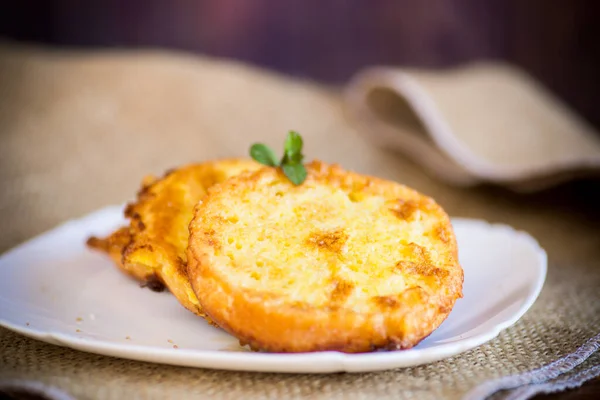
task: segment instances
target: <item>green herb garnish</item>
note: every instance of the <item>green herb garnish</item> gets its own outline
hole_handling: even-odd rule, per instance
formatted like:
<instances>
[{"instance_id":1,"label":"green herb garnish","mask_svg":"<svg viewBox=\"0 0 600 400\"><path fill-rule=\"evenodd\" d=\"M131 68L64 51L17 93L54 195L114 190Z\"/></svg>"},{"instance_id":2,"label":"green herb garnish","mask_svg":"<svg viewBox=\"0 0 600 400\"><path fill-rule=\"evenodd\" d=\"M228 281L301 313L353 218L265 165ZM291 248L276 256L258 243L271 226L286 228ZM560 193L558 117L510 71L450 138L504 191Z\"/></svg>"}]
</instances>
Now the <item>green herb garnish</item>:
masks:
<instances>
[{"instance_id":1,"label":"green herb garnish","mask_svg":"<svg viewBox=\"0 0 600 400\"><path fill-rule=\"evenodd\" d=\"M259 143L253 144L250 149L250 156L256 161L264 165L275 167L281 167L283 172L294 185L299 185L304 182L307 176L307 172L302 162L304 157L302 153L303 143L302 137L296 131L290 131L288 134L284 144L284 154L281 161L277 161L274 151L267 145Z\"/></svg>"}]
</instances>

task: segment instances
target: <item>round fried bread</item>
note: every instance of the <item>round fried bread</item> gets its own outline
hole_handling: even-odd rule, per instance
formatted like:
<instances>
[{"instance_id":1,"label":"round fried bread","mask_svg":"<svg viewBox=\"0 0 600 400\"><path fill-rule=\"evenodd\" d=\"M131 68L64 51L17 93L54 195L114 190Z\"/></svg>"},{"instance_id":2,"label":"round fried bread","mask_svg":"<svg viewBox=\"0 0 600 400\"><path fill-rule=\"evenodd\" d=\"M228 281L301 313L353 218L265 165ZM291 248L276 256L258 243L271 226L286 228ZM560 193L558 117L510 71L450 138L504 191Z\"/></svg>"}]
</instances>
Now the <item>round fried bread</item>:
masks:
<instances>
[{"instance_id":1,"label":"round fried bread","mask_svg":"<svg viewBox=\"0 0 600 400\"><path fill-rule=\"evenodd\" d=\"M205 316L191 287L186 274L188 235L188 226L193 216L194 205L204 196L209 187L247 170L254 170L264 167L254 161L243 159L230 159L188 165L170 171L161 179L150 177L145 178L136 201L128 205L124 215L130 219L130 227L119 229L106 239L91 238L87 244L108 253L122 271L135 278L153 290L160 290L165 287L189 310L201 316ZM120 246L121 256L116 255Z\"/></svg>"},{"instance_id":2,"label":"round fried bread","mask_svg":"<svg viewBox=\"0 0 600 400\"><path fill-rule=\"evenodd\" d=\"M275 167L242 174L210 189L208 194L197 206L190 227L190 240L188 248L188 276L203 309L212 320L253 349L276 352L302 352L332 350L347 352L365 352L380 349L405 349L414 346L438 327L451 311L457 298L462 296L463 271L458 262L456 239L448 216L435 201L403 185L346 171L337 166L314 162L306 166L309 175L303 184L295 186Z\"/></svg>"}]
</instances>

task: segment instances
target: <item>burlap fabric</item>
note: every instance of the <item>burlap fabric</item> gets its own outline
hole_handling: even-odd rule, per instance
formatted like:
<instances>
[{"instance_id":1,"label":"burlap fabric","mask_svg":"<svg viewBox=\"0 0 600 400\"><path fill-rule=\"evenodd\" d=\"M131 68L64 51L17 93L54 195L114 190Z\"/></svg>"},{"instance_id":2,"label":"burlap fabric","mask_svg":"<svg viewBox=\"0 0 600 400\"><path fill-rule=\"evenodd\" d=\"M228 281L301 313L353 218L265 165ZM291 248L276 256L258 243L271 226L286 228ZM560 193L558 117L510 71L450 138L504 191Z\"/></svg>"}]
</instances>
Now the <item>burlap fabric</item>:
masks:
<instances>
[{"instance_id":1,"label":"burlap fabric","mask_svg":"<svg viewBox=\"0 0 600 400\"><path fill-rule=\"evenodd\" d=\"M576 348L600 330L600 196L591 190L596 183L583 181L536 195L522 196L491 188L455 189L433 180L408 161L374 147L364 135L357 135L344 114L339 90L276 75L238 64L205 58L155 52L129 53L105 52L101 53L60 52L4 45L0 47L0 217L0 252L5 250L68 219L78 217L106 205L129 201L144 174L160 172L182 163L218 157L245 155L251 142L264 141L278 148L287 130L296 129L305 137L307 157L342 163L347 168L404 182L436 198L450 214L506 223L532 233L549 252L550 266L547 282L539 300L520 322L486 345L447 360L419 367L364 374L298 375L227 372L156 365L83 353L31 340L1 329L0 378L30 378L54 385L81 399L167 398L272 399L289 398L392 399L407 398L422 399L459 398L469 389L484 380L537 368ZM595 355L582 366L600 363L600 355Z\"/></svg>"}]
</instances>

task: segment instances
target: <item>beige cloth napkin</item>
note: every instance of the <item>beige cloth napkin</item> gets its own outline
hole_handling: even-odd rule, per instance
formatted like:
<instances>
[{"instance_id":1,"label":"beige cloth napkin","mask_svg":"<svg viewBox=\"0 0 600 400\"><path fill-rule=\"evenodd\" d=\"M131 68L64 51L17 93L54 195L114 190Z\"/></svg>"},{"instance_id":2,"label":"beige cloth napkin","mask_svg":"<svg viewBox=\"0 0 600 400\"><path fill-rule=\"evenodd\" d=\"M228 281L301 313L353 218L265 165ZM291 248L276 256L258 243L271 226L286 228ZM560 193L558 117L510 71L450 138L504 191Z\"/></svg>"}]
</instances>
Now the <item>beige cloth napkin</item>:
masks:
<instances>
[{"instance_id":1,"label":"beige cloth napkin","mask_svg":"<svg viewBox=\"0 0 600 400\"><path fill-rule=\"evenodd\" d=\"M424 167L434 175L452 184L469 185L485 182L495 183L517 191L533 191L545 188L581 175L600 174L600 134L532 79L516 68L501 64L475 64L452 70L442 71L428 71L388 68L370 68L356 75L349 84L345 99L348 112L362 132L381 146L399 151Z\"/></svg>"}]
</instances>

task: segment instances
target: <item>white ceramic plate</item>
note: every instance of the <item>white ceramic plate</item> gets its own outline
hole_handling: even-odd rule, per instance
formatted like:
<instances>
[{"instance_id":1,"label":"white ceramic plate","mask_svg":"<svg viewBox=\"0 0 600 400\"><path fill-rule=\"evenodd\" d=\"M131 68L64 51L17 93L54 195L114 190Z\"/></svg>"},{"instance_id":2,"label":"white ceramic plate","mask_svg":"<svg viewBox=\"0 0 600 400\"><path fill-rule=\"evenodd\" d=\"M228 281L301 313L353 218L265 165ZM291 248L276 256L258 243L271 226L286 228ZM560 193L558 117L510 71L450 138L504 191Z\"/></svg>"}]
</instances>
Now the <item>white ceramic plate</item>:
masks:
<instances>
[{"instance_id":1,"label":"white ceramic plate","mask_svg":"<svg viewBox=\"0 0 600 400\"><path fill-rule=\"evenodd\" d=\"M109 207L77 220L66 223L4 254L0 259L0 325L30 337L58 345L95 353L152 362L197 367L236 370L311 373L374 371L428 363L460 353L489 341L518 320L531 306L541 290L546 274L546 254L531 236L503 225L493 225L477 220L453 219L465 276L463 299L459 300L447 320L429 337L413 349L393 352L380 352L354 355L331 352L296 354L270 354L245 351L233 337L209 325L180 306L169 293L157 293L142 288L116 270L107 258L86 249L84 242L89 235L105 235L123 223L121 207Z\"/></svg>"}]
</instances>

